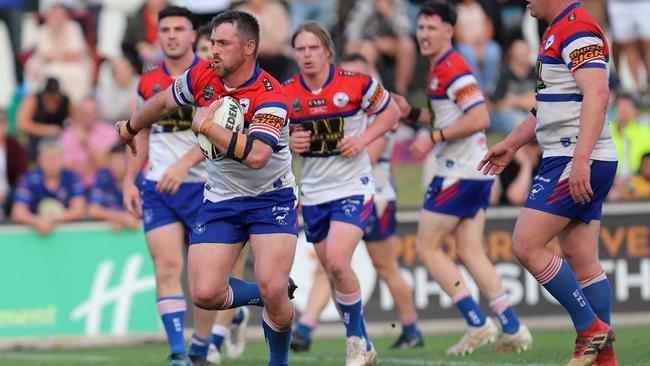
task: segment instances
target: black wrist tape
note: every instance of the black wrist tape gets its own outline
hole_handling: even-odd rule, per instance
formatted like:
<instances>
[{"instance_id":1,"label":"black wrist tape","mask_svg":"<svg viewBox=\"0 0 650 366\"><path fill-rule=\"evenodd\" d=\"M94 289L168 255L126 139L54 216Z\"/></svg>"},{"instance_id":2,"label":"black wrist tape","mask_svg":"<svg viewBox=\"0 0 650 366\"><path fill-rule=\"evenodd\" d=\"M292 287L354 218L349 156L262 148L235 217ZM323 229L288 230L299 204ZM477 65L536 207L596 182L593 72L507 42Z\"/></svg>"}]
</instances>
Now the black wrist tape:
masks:
<instances>
[{"instance_id":1,"label":"black wrist tape","mask_svg":"<svg viewBox=\"0 0 650 366\"><path fill-rule=\"evenodd\" d=\"M233 132L226 155L226 157L241 163L245 161L253 147L254 138L250 136L244 134Z\"/></svg>"}]
</instances>

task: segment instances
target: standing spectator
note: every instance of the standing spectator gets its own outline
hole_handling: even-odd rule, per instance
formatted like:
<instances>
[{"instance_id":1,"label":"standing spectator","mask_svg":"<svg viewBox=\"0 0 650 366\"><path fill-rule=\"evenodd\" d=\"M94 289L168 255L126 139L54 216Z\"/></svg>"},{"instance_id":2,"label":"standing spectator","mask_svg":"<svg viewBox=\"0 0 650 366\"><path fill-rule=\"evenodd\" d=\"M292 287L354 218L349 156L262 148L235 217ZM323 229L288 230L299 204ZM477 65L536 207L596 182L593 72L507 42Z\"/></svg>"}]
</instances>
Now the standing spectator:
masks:
<instances>
[{"instance_id":1,"label":"standing spectator","mask_svg":"<svg viewBox=\"0 0 650 366\"><path fill-rule=\"evenodd\" d=\"M192 21L194 29L198 29L202 26L208 25L215 16L228 9L231 4L231 0L212 0L208 1L204 0L185 0L185 6L192 12Z\"/></svg>"},{"instance_id":2,"label":"standing spectator","mask_svg":"<svg viewBox=\"0 0 650 366\"><path fill-rule=\"evenodd\" d=\"M308 21L316 21L330 31L337 21L337 11L339 1L335 0L324 1L318 0L291 0L288 2L292 31L293 33L298 26Z\"/></svg>"},{"instance_id":3,"label":"standing spectator","mask_svg":"<svg viewBox=\"0 0 650 366\"><path fill-rule=\"evenodd\" d=\"M57 137L62 131L64 122L70 117L71 109L71 103L67 95L63 94L60 89L58 80L54 78L48 78L42 91L36 94L30 95L24 98L19 107L17 118L17 124L19 131L26 134L29 138L29 148L28 148L30 159L35 160L36 156L36 149L41 138L46 137Z\"/></svg>"},{"instance_id":4,"label":"standing spectator","mask_svg":"<svg viewBox=\"0 0 650 366\"><path fill-rule=\"evenodd\" d=\"M495 32L495 25L482 6L477 0L463 0L457 7L458 18L455 28L455 39L457 46L459 52L467 62L471 68L478 81L480 88L489 95L494 92L499 75L501 59L501 48L498 43L494 40Z\"/></svg>"},{"instance_id":5,"label":"standing spectator","mask_svg":"<svg viewBox=\"0 0 650 366\"><path fill-rule=\"evenodd\" d=\"M287 67L292 60L287 56L291 54L291 48L289 43L290 31L289 16L285 7L275 0L247 0L235 9L252 14L256 18L260 25L260 39L258 53L258 60L260 67L269 73L278 80L285 80L287 77Z\"/></svg>"},{"instance_id":6,"label":"standing spectator","mask_svg":"<svg viewBox=\"0 0 650 366\"><path fill-rule=\"evenodd\" d=\"M35 39L34 52L29 58L25 66L25 81L27 86L33 89L43 84L47 77L52 76L59 80L62 89L75 103L90 94L93 77L92 65L87 44L80 26L75 21L71 20L67 9L60 3L54 3L45 14L46 20L39 28Z\"/></svg>"},{"instance_id":7,"label":"standing spectator","mask_svg":"<svg viewBox=\"0 0 650 366\"><path fill-rule=\"evenodd\" d=\"M25 4L25 0L0 0L0 20L6 24L14 56L20 52L22 36L22 21ZM22 84L22 73L20 69L21 65L12 58L17 82Z\"/></svg>"},{"instance_id":8,"label":"standing spectator","mask_svg":"<svg viewBox=\"0 0 650 366\"><path fill-rule=\"evenodd\" d=\"M129 214L123 204L123 197L122 184L126 172L125 147L121 145L116 145L111 149L109 157L108 168L99 170L96 175L96 180L90 192L89 201L89 213L91 218L99 220L107 220L113 230L118 231L125 229L134 229L138 228L140 224L140 220Z\"/></svg>"},{"instance_id":9,"label":"standing spectator","mask_svg":"<svg viewBox=\"0 0 650 366\"><path fill-rule=\"evenodd\" d=\"M491 116L492 124L491 122L490 130L498 132L509 133L514 129L519 122L523 120L531 108L535 106L535 96L536 76L533 68L529 61L531 51L529 46L526 41L520 39L513 42L507 54L507 61L502 70L495 90L492 99L495 104L495 110Z\"/></svg>"},{"instance_id":10,"label":"standing spectator","mask_svg":"<svg viewBox=\"0 0 650 366\"><path fill-rule=\"evenodd\" d=\"M637 111L634 98L631 95L623 94L618 96L615 106L616 112L616 121L610 123L611 134L616 146L618 157L619 157L615 183L609 195L609 199L616 200L621 198L626 188L629 179L635 172L639 170L641 158L645 153L650 152L650 127L642 123L637 120Z\"/></svg>"},{"instance_id":11,"label":"standing spectator","mask_svg":"<svg viewBox=\"0 0 650 366\"><path fill-rule=\"evenodd\" d=\"M60 223L83 220L86 208L86 202L84 189L79 177L75 172L63 168L63 153L60 143L55 139L45 139L39 143L38 167L23 176L16 190L15 201L12 207L11 218L13 222L31 226L41 234L45 235L50 233Z\"/></svg>"},{"instance_id":12,"label":"standing spectator","mask_svg":"<svg viewBox=\"0 0 650 366\"><path fill-rule=\"evenodd\" d=\"M408 5L405 0L358 0L348 18L345 29L346 42L345 53L360 53L372 64L377 64L380 56L386 56L395 60L395 78L383 77L388 89L393 89L402 94L406 92L411 82L415 68L416 56L416 50L415 43L410 35L411 27L408 15Z\"/></svg>"},{"instance_id":13,"label":"standing spectator","mask_svg":"<svg viewBox=\"0 0 650 366\"><path fill-rule=\"evenodd\" d=\"M138 11L127 19L127 24L122 43L122 49L123 53L139 71L154 65L158 61L162 60L163 55L157 41L157 31L158 13L167 6L166 0L147 0Z\"/></svg>"},{"instance_id":14,"label":"standing spectator","mask_svg":"<svg viewBox=\"0 0 650 366\"><path fill-rule=\"evenodd\" d=\"M28 165L28 158L27 153L24 148L20 145L16 139L7 134L7 116L5 111L0 111L0 222L4 219L5 215L12 203L13 191L22 175L27 171Z\"/></svg>"},{"instance_id":15,"label":"standing spectator","mask_svg":"<svg viewBox=\"0 0 650 366\"><path fill-rule=\"evenodd\" d=\"M643 155L638 173L631 178L623 195L623 199L630 200L646 200L650 199L650 152Z\"/></svg>"},{"instance_id":16,"label":"standing spectator","mask_svg":"<svg viewBox=\"0 0 650 366\"><path fill-rule=\"evenodd\" d=\"M79 174L85 187L89 188L93 185L96 171L107 165L108 153L113 146L118 142L118 137L113 127L106 123L99 120L96 101L92 97L88 97L78 105L76 111L70 125L65 129L61 135L61 142L63 146L64 165Z\"/></svg>"},{"instance_id":17,"label":"standing spectator","mask_svg":"<svg viewBox=\"0 0 650 366\"><path fill-rule=\"evenodd\" d=\"M135 96L137 92L138 77L132 64L123 56L112 61L112 77L109 83L102 85L97 88L96 96L99 109L99 113L102 120L109 121L126 119L135 108Z\"/></svg>"},{"instance_id":18,"label":"standing spectator","mask_svg":"<svg viewBox=\"0 0 650 366\"><path fill-rule=\"evenodd\" d=\"M636 92L641 94L643 90L640 69L643 65L643 61L645 60L646 75L650 76L650 23L647 18L650 13L650 0L609 0L608 5L609 17L613 39L614 41L622 46L622 52L625 56L633 78L635 83Z\"/></svg>"}]
</instances>

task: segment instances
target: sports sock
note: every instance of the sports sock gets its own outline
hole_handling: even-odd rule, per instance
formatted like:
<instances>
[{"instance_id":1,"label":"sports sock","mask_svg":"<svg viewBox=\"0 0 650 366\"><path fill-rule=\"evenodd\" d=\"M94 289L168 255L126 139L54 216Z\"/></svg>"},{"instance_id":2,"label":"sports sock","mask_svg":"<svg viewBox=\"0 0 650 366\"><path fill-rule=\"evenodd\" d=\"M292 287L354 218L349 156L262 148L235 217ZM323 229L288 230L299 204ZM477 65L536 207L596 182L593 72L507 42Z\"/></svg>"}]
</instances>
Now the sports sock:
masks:
<instances>
[{"instance_id":1,"label":"sports sock","mask_svg":"<svg viewBox=\"0 0 650 366\"><path fill-rule=\"evenodd\" d=\"M232 324L238 325L242 323L245 317L246 307L240 307L236 309L236 313L234 318L233 316Z\"/></svg>"},{"instance_id":2,"label":"sports sock","mask_svg":"<svg viewBox=\"0 0 650 366\"><path fill-rule=\"evenodd\" d=\"M248 305L263 306L263 300L257 284L250 282L246 282L236 278L230 278L226 300L220 310L235 308Z\"/></svg>"},{"instance_id":3,"label":"sports sock","mask_svg":"<svg viewBox=\"0 0 650 366\"><path fill-rule=\"evenodd\" d=\"M420 336L421 334L417 324L417 314L416 313L406 316L400 316L400 320L402 327L402 333L412 336Z\"/></svg>"},{"instance_id":4,"label":"sports sock","mask_svg":"<svg viewBox=\"0 0 650 366\"><path fill-rule=\"evenodd\" d=\"M612 295L610 283L603 269L599 274L598 274L588 279L578 282L591 307L600 320L610 325L611 325L611 309Z\"/></svg>"},{"instance_id":5,"label":"sports sock","mask_svg":"<svg viewBox=\"0 0 650 366\"><path fill-rule=\"evenodd\" d=\"M362 306L360 288L352 293L348 294L344 294L338 291L335 291L336 302L339 308L343 322L346 328L346 337L356 336L360 337L364 336L361 323L362 315L361 317Z\"/></svg>"},{"instance_id":6,"label":"sports sock","mask_svg":"<svg viewBox=\"0 0 650 366\"><path fill-rule=\"evenodd\" d=\"M484 325L486 321L486 316L478 306L472 297L470 292L466 290L455 295L452 299L458 309L465 318L468 325L475 327L479 327Z\"/></svg>"},{"instance_id":7,"label":"sports sock","mask_svg":"<svg viewBox=\"0 0 650 366\"><path fill-rule=\"evenodd\" d=\"M262 313L263 323L263 327L265 338L270 350L269 366L283 366L288 365L288 354L291 341L291 321L288 327L281 327L275 324L267 315L265 308ZM292 320L295 315L295 310L292 316Z\"/></svg>"},{"instance_id":8,"label":"sports sock","mask_svg":"<svg viewBox=\"0 0 650 366\"><path fill-rule=\"evenodd\" d=\"M190 349L189 353L193 355L198 355L202 357L200 358L204 360L207 358L209 343L210 345L210 339L202 338L195 334L193 334L190 343Z\"/></svg>"},{"instance_id":9,"label":"sports sock","mask_svg":"<svg viewBox=\"0 0 650 366\"><path fill-rule=\"evenodd\" d=\"M554 254L553 258L542 272L534 276L537 281L567 310L573 322L575 329L580 332L588 328L592 323L596 315L592 309L586 297L580 288L576 278L575 274L566 261Z\"/></svg>"},{"instance_id":10,"label":"sports sock","mask_svg":"<svg viewBox=\"0 0 650 366\"><path fill-rule=\"evenodd\" d=\"M507 334L514 334L519 330L520 324L511 302L508 295L504 292L503 292L491 301L489 305L494 314L496 315L500 322L503 332Z\"/></svg>"},{"instance_id":11,"label":"sports sock","mask_svg":"<svg viewBox=\"0 0 650 366\"><path fill-rule=\"evenodd\" d=\"M157 300L157 308L167 335L167 340L172 354L186 354L185 342L183 333L184 325L184 321L186 310L186 302L184 296L175 296L171 297L162 297Z\"/></svg>"},{"instance_id":12,"label":"sports sock","mask_svg":"<svg viewBox=\"0 0 650 366\"><path fill-rule=\"evenodd\" d=\"M224 340L230 336L230 330L229 328L219 324L214 324L212 330L212 334L211 343L215 345L216 348L220 353L222 348Z\"/></svg>"},{"instance_id":13,"label":"sports sock","mask_svg":"<svg viewBox=\"0 0 650 366\"><path fill-rule=\"evenodd\" d=\"M317 325L317 321L310 316L303 314L298 322L295 330L297 334L304 338L310 339L313 331Z\"/></svg>"}]
</instances>

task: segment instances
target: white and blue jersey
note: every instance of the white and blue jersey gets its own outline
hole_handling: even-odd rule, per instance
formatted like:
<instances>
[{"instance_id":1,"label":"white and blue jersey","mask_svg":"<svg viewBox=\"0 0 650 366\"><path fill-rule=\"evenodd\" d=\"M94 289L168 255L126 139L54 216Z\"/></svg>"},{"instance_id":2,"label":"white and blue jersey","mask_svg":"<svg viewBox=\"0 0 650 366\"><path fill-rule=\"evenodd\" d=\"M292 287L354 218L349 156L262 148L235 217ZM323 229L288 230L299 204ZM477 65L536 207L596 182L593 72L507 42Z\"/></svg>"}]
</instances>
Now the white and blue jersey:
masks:
<instances>
[{"instance_id":1,"label":"white and blue jersey","mask_svg":"<svg viewBox=\"0 0 650 366\"><path fill-rule=\"evenodd\" d=\"M117 185L109 169L101 169L96 174L95 182L90 192L89 201L92 204L96 204L109 209L122 211L126 211L123 202L123 191Z\"/></svg>"},{"instance_id":2,"label":"white and blue jersey","mask_svg":"<svg viewBox=\"0 0 650 366\"><path fill-rule=\"evenodd\" d=\"M78 174L72 170L63 169L60 174L59 185L53 190L48 189L45 184L45 177L41 169L35 169L25 174L21 179L15 191L15 202L25 204L32 213L37 213L39 202L44 199L53 199L68 207L72 199L81 198L85 199L85 190L82 182Z\"/></svg>"}]
</instances>

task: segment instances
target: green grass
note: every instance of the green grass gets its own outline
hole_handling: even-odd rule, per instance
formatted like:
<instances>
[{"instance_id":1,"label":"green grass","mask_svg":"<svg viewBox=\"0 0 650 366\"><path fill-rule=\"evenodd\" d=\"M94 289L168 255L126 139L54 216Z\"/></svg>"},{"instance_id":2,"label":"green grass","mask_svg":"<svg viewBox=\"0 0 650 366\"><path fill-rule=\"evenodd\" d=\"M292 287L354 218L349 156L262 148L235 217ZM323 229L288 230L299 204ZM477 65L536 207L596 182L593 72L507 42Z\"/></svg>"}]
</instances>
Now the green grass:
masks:
<instances>
[{"instance_id":1,"label":"green grass","mask_svg":"<svg viewBox=\"0 0 650 366\"><path fill-rule=\"evenodd\" d=\"M572 348L574 335L569 331L534 331L535 340L532 350L519 354L491 354L481 348L472 355L461 358L444 356L445 350L458 339L459 334L430 336L426 338L426 346L421 349L406 351L392 351L387 348L394 339L390 338L376 338L374 342L379 352L379 365L463 366L486 365L500 366L513 365L563 365L568 361ZM164 357L168 349L162 345L151 345L147 346L53 351L21 351L0 353L0 365L7 366L52 366L97 365L101 366L116 365L165 365ZM620 366L650 366L650 350L647 345L650 334L650 327L618 328L616 347ZM345 344L343 338L332 340L316 340L310 353L290 354L290 365L319 366L343 365L344 361ZM256 341L248 344L245 354L238 360L226 360L222 365L266 365L267 350L264 342Z\"/></svg>"}]
</instances>

